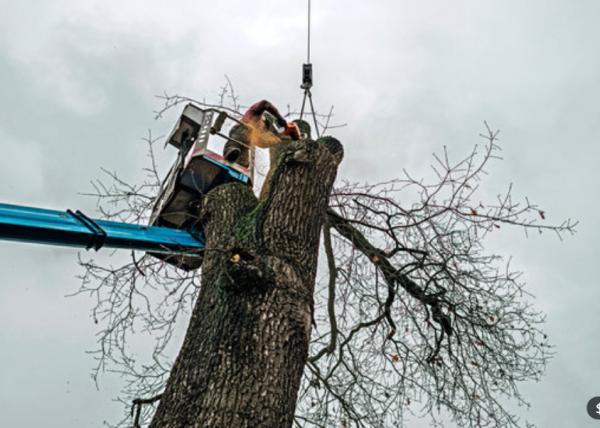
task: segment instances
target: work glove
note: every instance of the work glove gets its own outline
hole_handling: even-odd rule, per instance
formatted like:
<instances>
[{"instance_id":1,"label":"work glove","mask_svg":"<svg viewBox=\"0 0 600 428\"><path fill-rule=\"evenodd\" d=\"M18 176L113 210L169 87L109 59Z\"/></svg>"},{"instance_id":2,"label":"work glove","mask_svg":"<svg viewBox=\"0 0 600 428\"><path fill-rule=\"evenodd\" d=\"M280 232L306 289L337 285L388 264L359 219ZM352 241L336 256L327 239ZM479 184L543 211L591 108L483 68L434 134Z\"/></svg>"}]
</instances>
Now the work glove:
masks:
<instances>
[{"instance_id":1,"label":"work glove","mask_svg":"<svg viewBox=\"0 0 600 428\"><path fill-rule=\"evenodd\" d=\"M285 127L284 134L284 135L288 135L293 140L299 140L300 138L300 131L298 125L295 123L287 123Z\"/></svg>"},{"instance_id":2,"label":"work glove","mask_svg":"<svg viewBox=\"0 0 600 428\"><path fill-rule=\"evenodd\" d=\"M279 117L281 118L278 118L276 124L277 122L278 127L281 128L285 129L287 127L287 123L285 119L283 117Z\"/></svg>"}]
</instances>

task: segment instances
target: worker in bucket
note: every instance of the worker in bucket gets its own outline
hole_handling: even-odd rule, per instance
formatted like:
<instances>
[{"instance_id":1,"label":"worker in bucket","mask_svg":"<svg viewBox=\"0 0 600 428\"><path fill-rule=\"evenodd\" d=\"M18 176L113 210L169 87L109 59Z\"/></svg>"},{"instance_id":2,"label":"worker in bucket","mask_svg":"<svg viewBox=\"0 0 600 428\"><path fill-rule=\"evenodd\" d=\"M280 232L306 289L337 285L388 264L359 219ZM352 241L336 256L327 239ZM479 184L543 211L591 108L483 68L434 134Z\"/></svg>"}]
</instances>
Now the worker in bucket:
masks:
<instances>
[{"instance_id":1,"label":"worker in bucket","mask_svg":"<svg viewBox=\"0 0 600 428\"><path fill-rule=\"evenodd\" d=\"M262 100L252 105L245 113L241 119L242 124L237 124L231 128L229 135L232 140L228 140L225 145L223 155L226 160L230 162L235 162L244 167L248 167L250 162L250 153L249 148L252 146L264 148L271 147L282 142L282 138L286 137L292 140L296 140L300 139L300 131L296 123L288 123L275 107L268 100ZM282 131L278 132L275 126L276 124Z\"/></svg>"}]
</instances>

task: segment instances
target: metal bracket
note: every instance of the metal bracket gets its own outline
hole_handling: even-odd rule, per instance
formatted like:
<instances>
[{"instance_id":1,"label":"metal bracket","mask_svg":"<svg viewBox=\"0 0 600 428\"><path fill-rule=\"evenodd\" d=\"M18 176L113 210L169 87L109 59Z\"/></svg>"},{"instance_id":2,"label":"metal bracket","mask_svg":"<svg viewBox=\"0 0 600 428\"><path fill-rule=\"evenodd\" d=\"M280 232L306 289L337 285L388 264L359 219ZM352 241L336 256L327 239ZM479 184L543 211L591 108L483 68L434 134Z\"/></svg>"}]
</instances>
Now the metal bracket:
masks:
<instances>
[{"instance_id":1,"label":"metal bracket","mask_svg":"<svg viewBox=\"0 0 600 428\"><path fill-rule=\"evenodd\" d=\"M78 210L74 212L68 208L66 212L72 216L81 223L92 232L93 236L93 241L85 248L89 250L92 246L95 250L99 250L104 244L106 240L107 234L105 230L101 227L92 219L88 217L82 212Z\"/></svg>"}]
</instances>

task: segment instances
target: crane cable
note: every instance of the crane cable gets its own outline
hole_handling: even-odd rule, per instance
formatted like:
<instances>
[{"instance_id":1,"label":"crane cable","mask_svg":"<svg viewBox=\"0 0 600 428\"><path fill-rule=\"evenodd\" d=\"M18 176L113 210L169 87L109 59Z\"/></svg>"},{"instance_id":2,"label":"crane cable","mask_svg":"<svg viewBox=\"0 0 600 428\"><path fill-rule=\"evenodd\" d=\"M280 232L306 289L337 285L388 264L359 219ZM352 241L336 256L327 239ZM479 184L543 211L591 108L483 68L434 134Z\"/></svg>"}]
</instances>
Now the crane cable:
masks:
<instances>
[{"instance_id":1,"label":"crane cable","mask_svg":"<svg viewBox=\"0 0 600 428\"><path fill-rule=\"evenodd\" d=\"M302 84L300 87L304 90L304 94L300 114L300 120L302 120L304 114L307 97L308 99L317 137L320 137L319 128L313 103L311 89L313 84L312 79L312 65L310 62L311 34L311 0L308 0L308 11L307 15L308 19L307 32L307 62L302 67Z\"/></svg>"},{"instance_id":2,"label":"crane cable","mask_svg":"<svg viewBox=\"0 0 600 428\"><path fill-rule=\"evenodd\" d=\"M310 46L311 38L310 40L311 34L311 0L308 0L308 11L307 16L308 20L307 31L307 63L310 63Z\"/></svg>"}]
</instances>

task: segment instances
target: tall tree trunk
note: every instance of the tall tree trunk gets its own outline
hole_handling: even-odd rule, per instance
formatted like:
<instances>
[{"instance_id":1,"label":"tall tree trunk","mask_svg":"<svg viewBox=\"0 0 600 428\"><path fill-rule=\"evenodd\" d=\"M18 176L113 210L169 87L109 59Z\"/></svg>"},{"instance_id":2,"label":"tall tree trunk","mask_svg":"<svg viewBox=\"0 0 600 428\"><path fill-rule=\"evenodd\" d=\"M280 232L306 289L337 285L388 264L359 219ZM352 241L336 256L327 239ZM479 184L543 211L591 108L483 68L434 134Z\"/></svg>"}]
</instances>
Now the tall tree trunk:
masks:
<instances>
[{"instance_id":1,"label":"tall tree trunk","mask_svg":"<svg viewBox=\"0 0 600 428\"><path fill-rule=\"evenodd\" d=\"M291 426L299 387L308 352L312 320L313 299L320 231L328 200L343 151L341 144L333 138L327 137L314 141L306 140L294 143L284 149L270 177L269 189L259 203L249 187L238 184L223 185L210 192L205 199L201 215L207 239L207 248L202 269L202 283L182 348L175 363L151 427L214 427L283 428Z\"/></svg>"}]
</instances>

